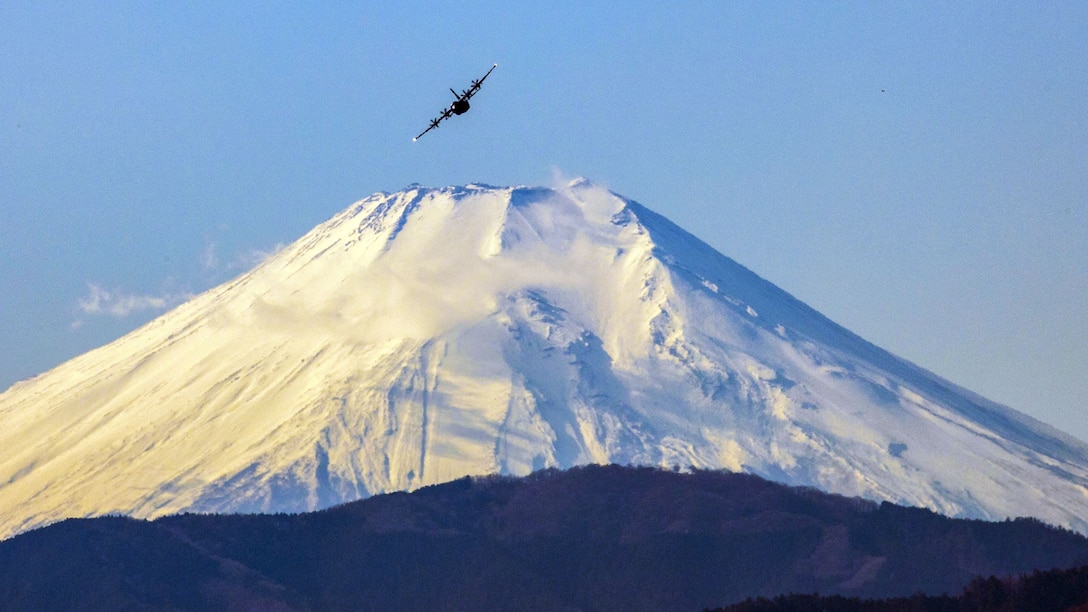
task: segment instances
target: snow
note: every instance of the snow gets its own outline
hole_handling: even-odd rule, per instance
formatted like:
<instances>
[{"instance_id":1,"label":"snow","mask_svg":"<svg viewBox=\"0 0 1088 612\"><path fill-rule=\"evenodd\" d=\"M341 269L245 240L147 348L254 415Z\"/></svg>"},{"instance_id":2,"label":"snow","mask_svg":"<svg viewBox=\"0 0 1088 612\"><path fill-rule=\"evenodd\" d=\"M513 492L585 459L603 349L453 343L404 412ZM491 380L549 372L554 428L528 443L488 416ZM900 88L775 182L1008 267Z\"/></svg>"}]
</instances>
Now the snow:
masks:
<instances>
[{"instance_id":1,"label":"snow","mask_svg":"<svg viewBox=\"0 0 1088 612\"><path fill-rule=\"evenodd\" d=\"M129 335L0 394L0 538L62 518L119 512L147 518L180 511L299 511L482 473L526 474L539 468L610 462L743 470L792 484L928 507L952 515L999 519L1026 514L1088 533L1088 446L1030 418L965 391L862 340L644 207L582 179L556 189L473 185L375 194L344 210L250 272L191 300Z\"/></svg>"}]
</instances>

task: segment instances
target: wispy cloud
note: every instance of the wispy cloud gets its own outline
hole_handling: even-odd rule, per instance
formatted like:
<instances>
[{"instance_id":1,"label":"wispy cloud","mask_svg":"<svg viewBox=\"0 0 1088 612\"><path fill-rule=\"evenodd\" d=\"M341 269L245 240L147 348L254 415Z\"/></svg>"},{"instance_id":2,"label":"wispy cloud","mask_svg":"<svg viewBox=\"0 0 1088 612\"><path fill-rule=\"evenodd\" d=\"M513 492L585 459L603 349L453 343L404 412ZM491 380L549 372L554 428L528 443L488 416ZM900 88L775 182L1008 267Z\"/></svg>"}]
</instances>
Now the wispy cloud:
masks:
<instances>
[{"instance_id":1,"label":"wispy cloud","mask_svg":"<svg viewBox=\"0 0 1088 612\"><path fill-rule=\"evenodd\" d=\"M94 283L88 283L88 296L79 299L77 303L79 310L86 314L93 315L106 315L118 318L123 318L135 313L151 310L163 310L180 303L192 296L185 294L170 294L158 296L152 295L140 295L108 290Z\"/></svg>"},{"instance_id":2,"label":"wispy cloud","mask_svg":"<svg viewBox=\"0 0 1088 612\"><path fill-rule=\"evenodd\" d=\"M219 262L215 243L211 241L207 241L200 257L200 262L204 270L213 270L219 267Z\"/></svg>"},{"instance_id":3,"label":"wispy cloud","mask_svg":"<svg viewBox=\"0 0 1088 612\"><path fill-rule=\"evenodd\" d=\"M77 309L85 315L104 316L121 319L147 311L163 311L178 305L194 297L194 293L184 292L164 292L160 294L136 294L117 289L108 289L97 283L87 282L87 295L77 300ZM202 284L219 281L223 273L235 273L252 269L283 249L285 244L277 244L270 250L251 249L241 253L226 262L220 260L216 243L208 239L199 257L199 262L206 275ZM85 320L79 319L71 323L71 329L76 330L84 326Z\"/></svg>"},{"instance_id":4,"label":"wispy cloud","mask_svg":"<svg viewBox=\"0 0 1088 612\"><path fill-rule=\"evenodd\" d=\"M269 250L250 249L238 254L224 263L218 258L217 244L208 240L200 256L200 263L205 272L222 272L235 273L241 271L247 271L262 263L268 258L282 250L286 246L282 243L278 243Z\"/></svg>"},{"instance_id":5,"label":"wispy cloud","mask_svg":"<svg viewBox=\"0 0 1088 612\"><path fill-rule=\"evenodd\" d=\"M252 249L238 256L231 268L245 270L249 270L264 262L268 258L278 253L286 246L282 243L278 243L270 250L266 250Z\"/></svg>"}]
</instances>

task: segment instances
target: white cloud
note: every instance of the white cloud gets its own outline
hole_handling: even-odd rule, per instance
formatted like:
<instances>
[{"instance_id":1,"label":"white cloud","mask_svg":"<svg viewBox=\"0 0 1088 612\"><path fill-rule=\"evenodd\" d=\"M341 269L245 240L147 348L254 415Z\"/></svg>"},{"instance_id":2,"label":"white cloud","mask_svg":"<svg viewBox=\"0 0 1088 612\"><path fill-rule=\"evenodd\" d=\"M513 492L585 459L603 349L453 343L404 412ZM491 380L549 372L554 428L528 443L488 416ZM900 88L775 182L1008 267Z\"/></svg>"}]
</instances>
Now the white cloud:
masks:
<instances>
[{"instance_id":1,"label":"white cloud","mask_svg":"<svg viewBox=\"0 0 1088 612\"><path fill-rule=\"evenodd\" d=\"M200 262L204 270L213 270L218 268L219 262L216 252L216 246L214 242L208 241L205 245L204 249L201 254Z\"/></svg>"},{"instance_id":2,"label":"white cloud","mask_svg":"<svg viewBox=\"0 0 1088 612\"><path fill-rule=\"evenodd\" d=\"M182 302L191 296L174 294L160 296L144 295L137 295L107 290L99 285L92 283L88 283L89 294L85 297L78 300L78 307L84 314L101 315L107 315L122 319L134 313L150 310L162 310Z\"/></svg>"},{"instance_id":3,"label":"white cloud","mask_svg":"<svg viewBox=\"0 0 1088 612\"><path fill-rule=\"evenodd\" d=\"M130 293L120 290L110 290L97 283L87 282L88 293L77 301L77 307L80 312L89 315L99 315L122 318L145 311L165 311L194 297L193 293L163 293L159 295L143 295ZM199 261L204 271L216 275L223 272L232 273L250 270L282 250L286 246L281 243L277 244L270 250L251 249L238 255L225 264L219 260L216 243L208 240L200 255ZM86 322L80 318L71 324L71 329L75 330L81 328Z\"/></svg>"},{"instance_id":4,"label":"white cloud","mask_svg":"<svg viewBox=\"0 0 1088 612\"><path fill-rule=\"evenodd\" d=\"M272 249L267 251L256 249L252 249L238 256L230 268L233 270L249 270L264 262L265 260L281 251L286 246L282 243L277 243Z\"/></svg>"}]
</instances>

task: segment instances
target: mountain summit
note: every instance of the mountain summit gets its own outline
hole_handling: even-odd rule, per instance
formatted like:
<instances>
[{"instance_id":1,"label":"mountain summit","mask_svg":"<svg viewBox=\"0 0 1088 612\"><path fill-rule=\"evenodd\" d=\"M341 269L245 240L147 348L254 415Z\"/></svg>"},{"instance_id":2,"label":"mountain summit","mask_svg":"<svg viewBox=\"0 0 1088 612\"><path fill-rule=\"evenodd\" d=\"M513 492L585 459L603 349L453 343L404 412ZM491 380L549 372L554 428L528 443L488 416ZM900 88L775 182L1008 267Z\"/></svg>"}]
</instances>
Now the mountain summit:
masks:
<instances>
[{"instance_id":1,"label":"mountain summit","mask_svg":"<svg viewBox=\"0 0 1088 612\"><path fill-rule=\"evenodd\" d=\"M866 342L648 209L582 179L560 189L469 186L375 194L348 208L246 274L197 297L136 331L0 394L0 538L65 517L119 512L143 518L178 512L302 511L478 473L525 474L540 468L606 463L694 466L750 472L789 484L931 508L948 515L996 519L1028 515L1088 533L1088 445L1008 408L987 401Z\"/></svg>"}]
</instances>

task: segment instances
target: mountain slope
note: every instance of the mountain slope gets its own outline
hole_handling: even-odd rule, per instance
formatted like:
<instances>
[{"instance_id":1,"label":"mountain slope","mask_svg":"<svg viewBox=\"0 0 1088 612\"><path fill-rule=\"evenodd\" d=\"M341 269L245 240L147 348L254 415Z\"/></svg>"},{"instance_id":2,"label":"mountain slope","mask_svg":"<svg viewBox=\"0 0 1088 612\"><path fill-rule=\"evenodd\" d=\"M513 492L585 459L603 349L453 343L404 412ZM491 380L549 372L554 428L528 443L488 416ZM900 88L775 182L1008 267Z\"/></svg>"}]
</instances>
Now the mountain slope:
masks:
<instances>
[{"instance_id":1,"label":"mountain slope","mask_svg":"<svg viewBox=\"0 0 1088 612\"><path fill-rule=\"evenodd\" d=\"M131 334L10 389L0 396L0 537L61 518L119 512L147 518L182 511L298 511L483 473L525 474L537 468L608 462L726 468L845 494L923 506L952 515L993 518L1028 515L1088 532L1088 446L1010 409L988 402L865 342L649 210L583 180L562 189L463 187L376 194L343 211L249 273L198 297Z\"/></svg>"},{"instance_id":2,"label":"mountain slope","mask_svg":"<svg viewBox=\"0 0 1088 612\"><path fill-rule=\"evenodd\" d=\"M452 610L696 610L751 598L795 592L880 597L957 592L977 576L1021 574L1038 568L1067 567L1088 562L1088 538L1029 520L995 523L947 519L926 511L784 487L750 475L703 472L683 474L651 469L589 466L564 472L544 471L525 478L467 478L414 491L383 495L312 514L233 516L182 515L146 522L111 517L68 521L0 542L0 599L20 609L170 608L175 609Z\"/></svg>"}]
</instances>

